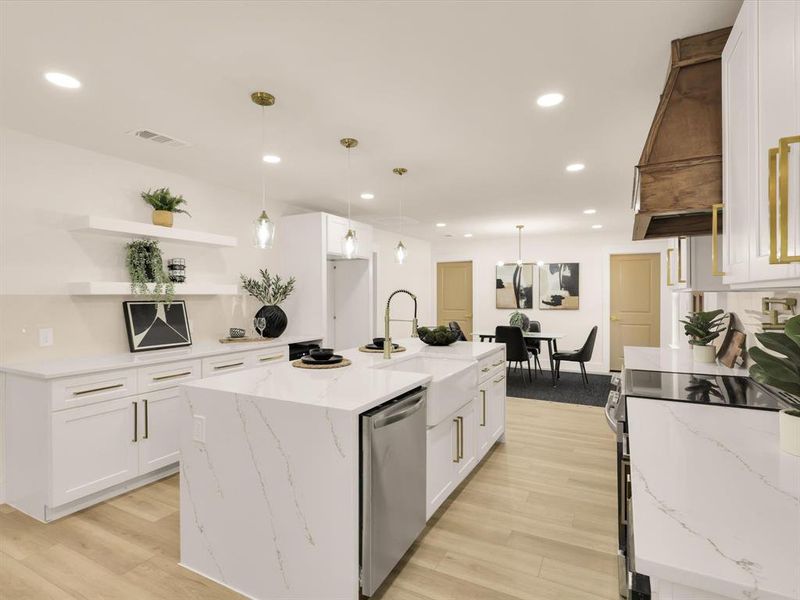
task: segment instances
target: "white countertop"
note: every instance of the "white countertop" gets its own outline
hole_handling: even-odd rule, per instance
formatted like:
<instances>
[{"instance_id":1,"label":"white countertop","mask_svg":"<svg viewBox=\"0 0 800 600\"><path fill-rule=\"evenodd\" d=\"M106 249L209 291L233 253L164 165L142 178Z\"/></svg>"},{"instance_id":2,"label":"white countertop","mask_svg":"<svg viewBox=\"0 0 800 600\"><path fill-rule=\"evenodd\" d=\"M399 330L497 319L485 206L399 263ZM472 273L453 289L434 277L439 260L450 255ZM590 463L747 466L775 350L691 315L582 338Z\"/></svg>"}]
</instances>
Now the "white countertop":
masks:
<instances>
[{"instance_id":1,"label":"white countertop","mask_svg":"<svg viewBox=\"0 0 800 600\"><path fill-rule=\"evenodd\" d=\"M663 580L677 582L727 597L745 600L797 600L800 596L800 459L778 450L778 414L774 412L627 398L630 439L635 557L637 571Z\"/></svg>"},{"instance_id":2,"label":"white countertop","mask_svg":"<svg viewBox=\"0 0 800 600\"><path fill-rule=\"evenodd\" d=\"M259 350L291 344L319 340L320 336L297 336L284 336L259 342L228 343L224 344L217 342L203 342L184 348L112 355L69 358L44 362L32 362L10 363L0 365L0 372L34 378L45 379L73 376L112 370L139 367L184 360L199 359L211 356L254 350Z\"/></svg>"},{"instance_id":3,"label":"white countertop","mask_svg":"<svg viewBox=\"0 0 800 600\"><path fill-rule=\"evenodd\" d=\"M289 363L274 363L267 367L242 371L186 383L188 387L226 392L256 398L327 407L354 413L361 413L390 399L431 381L431 375L384 368L390 364L381 353L367 353L354 349L338 352L352 361L352 365L336 369L313 370L296 368ZM475 342L458 342L446 347L430 347L416 338L393 340L407 349L403 352L393 353L391 361L399 362L418 354L477 364L478 360L500 350L503 345Z\"/></svg>"},{"instance_id":4,"label":"white countertop","mask_svg":"<svg viewBox=\"0 0 800 600\"><path fill-rule=\"evenodd\" d=\"M719 375L749 376L748 369L741 367L729 368L716 363L702 363L694 361L691 350L654 347L645 347L625 346L624 351L624 365L625 369L667 372Z\"/></svg>"}]
</instances>

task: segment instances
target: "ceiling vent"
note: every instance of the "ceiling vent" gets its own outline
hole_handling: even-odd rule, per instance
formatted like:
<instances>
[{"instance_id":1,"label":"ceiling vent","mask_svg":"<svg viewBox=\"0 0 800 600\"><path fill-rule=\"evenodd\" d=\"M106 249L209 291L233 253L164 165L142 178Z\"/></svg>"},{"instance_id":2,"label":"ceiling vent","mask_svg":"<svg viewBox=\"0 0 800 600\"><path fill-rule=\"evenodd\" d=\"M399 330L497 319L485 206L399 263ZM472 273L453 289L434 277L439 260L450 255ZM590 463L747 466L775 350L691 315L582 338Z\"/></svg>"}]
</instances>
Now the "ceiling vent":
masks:
<instances>
[{"instance_id":1,"label":"ceiling vent","mask_svg":"<svg viewBox=\"0 0 800 600\"><path fill-rule=\"evenodd\" d=\"M143 129L141 130L134 130L127 132L130 135L159 144L175 148L181 148L190 146L190 143L167 135L150 130Z\"/></svg>"}]
</instances>

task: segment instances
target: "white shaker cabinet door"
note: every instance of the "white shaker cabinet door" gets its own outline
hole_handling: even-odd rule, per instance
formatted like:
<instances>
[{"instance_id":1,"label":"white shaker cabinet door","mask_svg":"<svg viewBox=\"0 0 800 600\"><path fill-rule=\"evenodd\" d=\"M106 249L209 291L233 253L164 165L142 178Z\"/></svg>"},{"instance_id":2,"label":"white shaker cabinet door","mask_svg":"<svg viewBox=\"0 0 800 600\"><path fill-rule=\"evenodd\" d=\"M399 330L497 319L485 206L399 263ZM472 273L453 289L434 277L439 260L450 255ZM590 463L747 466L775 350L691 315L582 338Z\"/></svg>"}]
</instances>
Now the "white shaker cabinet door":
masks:
<instances>
[{"instance_id":1,"label":"white shaker cabinet door","mask_svg":"<svg viewBox=\"0 0 800 600\"><path fill-rule=\"evenodd\" d=\"M447 418L437 425L427 430L427 471L426 494L427 498L426 519L430 518L452 491L455 487L455 464L458 458L458 439L457 430L458 426L456 417Z\"/></svg>"},{"instance_id":2,"label":"white shaker cabinet door","mask_svg":"<svg viewBox=\"0 0 800 600\"><path fill-rule=\"evenodd\" d=\"M138 448L136 440L139 434L136 418L136 398L123 398L52 413L52 506L58 506L135 478L138 474Z\"/></svg>"},{"instance_id":3,"label":"white shaker cabinet door","mask_svg":"<svg viewBox=\"0 0 800 600\"><path fill-rule=\"evenodd\" d=\"M722 54L723 173L722 262L725 283L744 283L749 280L751 213L754 200L757 196L758 180L755 166L757 162L757 102L758 98L756 65L757 51L756 16L757 8L755 3L745 3L741 9Z\"/></svg>"},{"instance_id":4,"label":"white shaker cabinet door","mask_svg":"<svg viewBox=\"0 0 800 600\"><path fill-rule=\"evenodd\" d=\"M456 468L456 486L472 471L478 461L478 436L477 417L475 405L475 401L471 401L459 411L456 418L459 422L460 431L459 440L458 460L455 464Z\"/></svg>"},{"instance_id":5,"label":"white shaker cabinet door","mask_svg":"<svg viewBox=\"0 0 800 600\"><path fill-rule=\"evenodd\" d=\"M180 403L180 388L172 388L155 392L148 394L140 395L137 399L139 403L139 474L144 474L177 462L179 458L179 430L178 415Z\"/></svg>"},{"instance_id":6,"label":"white shaker cabinet door","mask_svg":"<svg viewBox=\"0 0 800 600\"><path fill-rule=\"evenodd\" d=\"M489 448L503 435L505 428L506 400L506 373L499 373L491 380L492 384L490 400L488 407L487 418L487 425L489 436Z\"/></svg>"}]
</instances>

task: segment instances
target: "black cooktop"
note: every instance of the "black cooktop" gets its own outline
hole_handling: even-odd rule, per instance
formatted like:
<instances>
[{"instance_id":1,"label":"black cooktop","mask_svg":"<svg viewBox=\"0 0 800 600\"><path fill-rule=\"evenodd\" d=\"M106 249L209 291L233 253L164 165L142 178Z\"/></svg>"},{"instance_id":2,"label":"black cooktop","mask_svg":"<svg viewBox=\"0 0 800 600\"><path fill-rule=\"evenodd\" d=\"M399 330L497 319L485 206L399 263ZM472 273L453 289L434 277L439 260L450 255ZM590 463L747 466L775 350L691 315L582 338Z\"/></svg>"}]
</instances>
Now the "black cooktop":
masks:
<instances>
[{"instance_id":1,"label":"black cooktop","mask_svg":"<svg viewBox=\"0 0 800 600\"><path fill-rule=\"evenodd\" d=\"M748 377L662 372L635 370L627 370L624 390L626 396L679 401L701 404L718 405L776 411L791 407L788 403L783 401L777 393L769 390Z\"/></svg>"}]
</instances>

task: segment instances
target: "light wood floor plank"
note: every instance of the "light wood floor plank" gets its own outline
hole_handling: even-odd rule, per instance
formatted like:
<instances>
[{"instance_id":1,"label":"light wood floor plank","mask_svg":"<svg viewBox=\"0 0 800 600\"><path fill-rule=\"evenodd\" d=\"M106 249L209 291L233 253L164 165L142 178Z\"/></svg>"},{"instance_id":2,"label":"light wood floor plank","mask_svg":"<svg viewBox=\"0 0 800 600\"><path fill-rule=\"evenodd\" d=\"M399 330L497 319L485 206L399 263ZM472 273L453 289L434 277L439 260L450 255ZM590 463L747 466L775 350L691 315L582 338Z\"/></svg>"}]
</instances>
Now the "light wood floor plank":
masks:
<instances>
[{"instance_id":1,"label":"light wood floor plank","mask_svg":"<svg viewBox=\"0 0 800 600\"><path fill-rule=\"evenodd\" d=\"M496 447L433 518L374 599L382 600L617 600L615 442L600 408L509 398L507 405L507 442ZM7 506L0 506L0 597L21 600L230 600L241 596L179 566L179 478L172 476L45 526Z\"/></svg>"}]
</instances>

